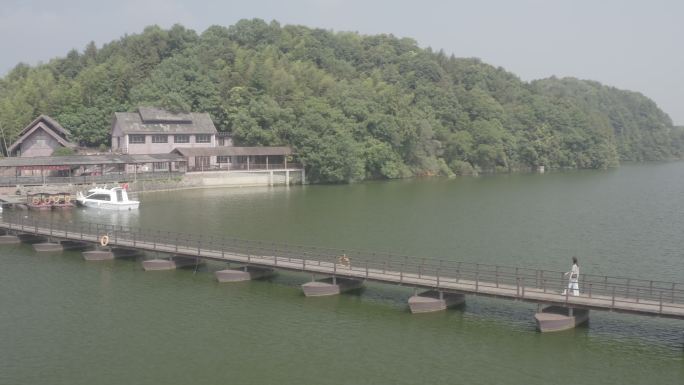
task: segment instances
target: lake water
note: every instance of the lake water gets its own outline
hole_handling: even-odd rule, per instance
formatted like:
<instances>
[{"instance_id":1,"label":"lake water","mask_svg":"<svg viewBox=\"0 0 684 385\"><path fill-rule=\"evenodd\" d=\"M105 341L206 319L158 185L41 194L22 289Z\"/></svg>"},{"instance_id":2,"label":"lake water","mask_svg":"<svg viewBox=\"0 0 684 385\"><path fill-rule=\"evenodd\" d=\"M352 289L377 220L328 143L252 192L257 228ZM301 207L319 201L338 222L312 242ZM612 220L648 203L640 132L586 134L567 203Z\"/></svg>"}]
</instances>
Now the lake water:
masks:
<instances>
[{"instance_id":1,"label":"lake water","mask_svg":"<svg viewBox=\"0 0 684 385\"><path fill-rule=\"evenodd\" d=\"M684 321L592 311L589 326L565 332L542 334L535 331L533 304L468 296L464 307L433 314L411 315L405 304L413 289L370 283L361 294L322 298L304 298L298 285L310 279L309 275L283 272L271 280L226 285L215 282L212 272L225 266L211 263L195 271L144 272L139 261L85 262L77 252L49 256L36 254L29 245L0 247L0 384L419 384L583 384L684 384ZM578 255L582 272L684 282L684 162L628 165L610 171L586 171L363 183L351 185L193 190L142 194L140 211L116 213L82 210L55 215L55 220L100 222L186 232L341 248L373 250L454 260L567 271L572 255Z\"/></svg>"}]
</instances>

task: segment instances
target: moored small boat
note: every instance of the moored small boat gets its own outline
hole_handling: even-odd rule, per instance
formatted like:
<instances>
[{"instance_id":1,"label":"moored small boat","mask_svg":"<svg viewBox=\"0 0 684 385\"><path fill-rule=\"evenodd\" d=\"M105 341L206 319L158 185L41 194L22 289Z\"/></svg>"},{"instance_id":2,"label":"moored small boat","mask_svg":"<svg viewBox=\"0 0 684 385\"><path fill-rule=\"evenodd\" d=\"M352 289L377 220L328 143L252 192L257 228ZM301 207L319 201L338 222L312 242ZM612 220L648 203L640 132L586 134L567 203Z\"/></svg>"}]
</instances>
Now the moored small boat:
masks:
<instances>
[{"instance_id":1,"label":"moored small boat","mask_svg":"<svg viewBox=\"0 0 684 385\"><path fill-rule=\"evenodd\" d=\"M30 210L41 211L51 210L52 206L52 198L50 194L42 193L36 193L38 194L27 195L27 206Z\"/></svg>"},{"instance_id":2,"label":"moored small boat","mask_svg":"<svg viewBox=\"0 0 684 385\"><path fill-rule=\"evenodd\" d=\"M87 194L79 193L78 192L76 200L79 205L86 207L97 208L109 210L127 210L138 209L140 202L135 200L129 200L127 191L121 187L116 187L108 189L99 187L88 190Z\"/></svg>"},{"instance_id":3,"label":"moored small boat","mask_svg":"<svg viewBox=\"0 0 684 385\"><path fill-rule=\"evenodd\" d=\"M75 207L74 201L69 193L59 193L52 196L52 208L56 210L70 209Z\"/></svg>"}]
</instances>

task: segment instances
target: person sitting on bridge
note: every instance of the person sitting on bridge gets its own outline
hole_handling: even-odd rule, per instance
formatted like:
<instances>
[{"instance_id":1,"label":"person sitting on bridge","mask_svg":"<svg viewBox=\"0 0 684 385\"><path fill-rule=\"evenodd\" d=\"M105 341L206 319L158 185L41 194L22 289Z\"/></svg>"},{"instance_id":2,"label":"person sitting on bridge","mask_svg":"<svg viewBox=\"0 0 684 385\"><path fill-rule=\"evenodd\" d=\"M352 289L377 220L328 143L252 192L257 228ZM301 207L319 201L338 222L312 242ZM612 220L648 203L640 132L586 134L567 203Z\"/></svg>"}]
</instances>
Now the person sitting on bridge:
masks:
<instances>
[{"instance_id":1,"label":"person sitting on bridge","mask_svg":"<svg viewBox=\"0 0 684 385\"><path fill-rule=\"evenodd\" d=\"M346 267L350 267L350 258L344 254L338 258L338 262Z\"/></svg>"},{"instance_id":2,"label":"person sitting on bridge","mask_svg":"<svg viewBox=\"0 0 684 385\"><path fill-rule=\"evenodd\" d=\"M572 257L573 264L570 271L565 273L565 276L569 276L569 280L568 289L565 289L562 294L565 295L567 294L567 290L571 290L571 294L575 296L579 296L579 288L578 284L579 272L578 260L576 256Z\"/></svg>"}]
</instances>

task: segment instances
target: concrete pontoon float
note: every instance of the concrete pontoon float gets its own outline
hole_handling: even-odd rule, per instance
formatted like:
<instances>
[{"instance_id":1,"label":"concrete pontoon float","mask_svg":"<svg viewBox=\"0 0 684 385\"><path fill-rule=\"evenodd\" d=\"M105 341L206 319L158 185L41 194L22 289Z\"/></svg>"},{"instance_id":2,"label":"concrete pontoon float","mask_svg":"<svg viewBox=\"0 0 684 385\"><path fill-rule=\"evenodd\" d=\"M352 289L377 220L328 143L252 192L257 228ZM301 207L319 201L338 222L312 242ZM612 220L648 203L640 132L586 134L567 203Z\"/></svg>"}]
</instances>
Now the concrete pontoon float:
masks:
<instances>
[{"instance_id":1,"label":"concrete pontoon float","mask_svg":"<svg viewBox=\"0 0 684 385\"><path fill-rule=\"evenodd\" d=\"M309 282L302 285L301 286L305 296L309 297L320 296L326 296L335 295L346 292L359 289L363 287L363 281L355 279L337 277L333 276L333 277L326 278Z\"/></svg>"},{"instance_id":2,"label":"concrete pontoon float","mask_svg":"<svg viewBox=\"0 0 684 385\"><path fill-rule=\"evenodd\" d=\"M538 330L542 332L550 332L561 331L571 329L588 321L589 317L589 310L587 309L576 308L557 306L549 306L544 308L539 312L535 314L535 318Z\"/></svg>"},{"instance_id":3,"label":"concrete pontoon float","mask_svg":"<svg viewBox=\"0 0 684 385\"><path fill-rule=\"evenodd\" d=\"M218 281L222 283L229 282L240 282L267 278L273 276L275 273L274 269L251 266L242 266L244 267L220 270L215 272L215 276Z\"/></svg>"},{"instance_id":4,"label":"concrete pontoon float","mask_svg":"<svg viewBox=\"0 0 684 385\"><path fill-rule=\"evenodd\" d=\"M417 294L409 298L408 302L411 313L425 313L445 310L445 309L463 304L465 301L465 295L456 293L447 293L440 291L431 290L418 294Z\"/></svg>"},{"instance_id":5,"label":"concrete pontoon float","mask_svg":"<svg viewBox=\"0 0 684 385\"><path fill-rule=\"evenodd\" d=\"M174 256L167 259L158 258L146 260L142 262L143 269L146 271L159 271L174 270L180 268L192 267L204 264L202 260L197 258L180 256Z\"/></svg>"}]
</instances>

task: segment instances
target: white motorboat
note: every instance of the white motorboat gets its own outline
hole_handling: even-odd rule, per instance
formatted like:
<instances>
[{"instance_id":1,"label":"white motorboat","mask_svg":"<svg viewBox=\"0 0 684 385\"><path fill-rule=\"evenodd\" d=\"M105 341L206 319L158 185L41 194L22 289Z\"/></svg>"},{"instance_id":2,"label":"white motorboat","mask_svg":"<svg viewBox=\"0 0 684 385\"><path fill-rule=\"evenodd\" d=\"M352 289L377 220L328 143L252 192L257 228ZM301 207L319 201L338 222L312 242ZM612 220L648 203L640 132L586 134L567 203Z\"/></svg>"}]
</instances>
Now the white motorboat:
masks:
<instances>
[{"instance_id":1,"label":"white motorboat","mask_svg":"<svg viewBox=\"0 0 684 385\"><path fill-rule=\"evenodd\" d=\"M97 187L89 190L85 196L82 192L78 192L76 200L79 205L87 207L97 208L111 210L127 210L138 209L140 202L133 200L129 200L127 192L124 188L120 187L109 188L101 188Z\"/></svg>"}]
</instances>

